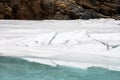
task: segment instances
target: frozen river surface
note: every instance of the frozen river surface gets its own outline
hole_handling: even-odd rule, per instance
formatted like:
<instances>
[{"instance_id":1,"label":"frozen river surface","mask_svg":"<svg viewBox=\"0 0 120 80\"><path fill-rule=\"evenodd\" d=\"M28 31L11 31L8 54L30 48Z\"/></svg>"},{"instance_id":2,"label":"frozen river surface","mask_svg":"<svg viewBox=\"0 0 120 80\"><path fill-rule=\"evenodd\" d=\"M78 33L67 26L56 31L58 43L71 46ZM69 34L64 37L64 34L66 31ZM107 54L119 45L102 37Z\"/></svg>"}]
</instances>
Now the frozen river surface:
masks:
<instances>
[{"instance_id":1,"label":"frozen river surface","mask_svg":"<svg viewBox=\"0 0 120 80\"><path fill-rule=\"evenodd\" d=\"M47 21L28 21L4 20L0 20L0 56L9 56L22 58L27 60L31 62L43 63L44 64L55 66L59 65L77 67L82 69L86 69L89 67L103 67L112 70L120 70L120 21L116 21L111 19L95 19L93 20L80 20L60 21L53 20Z\"/></svg>"}]
</instances>

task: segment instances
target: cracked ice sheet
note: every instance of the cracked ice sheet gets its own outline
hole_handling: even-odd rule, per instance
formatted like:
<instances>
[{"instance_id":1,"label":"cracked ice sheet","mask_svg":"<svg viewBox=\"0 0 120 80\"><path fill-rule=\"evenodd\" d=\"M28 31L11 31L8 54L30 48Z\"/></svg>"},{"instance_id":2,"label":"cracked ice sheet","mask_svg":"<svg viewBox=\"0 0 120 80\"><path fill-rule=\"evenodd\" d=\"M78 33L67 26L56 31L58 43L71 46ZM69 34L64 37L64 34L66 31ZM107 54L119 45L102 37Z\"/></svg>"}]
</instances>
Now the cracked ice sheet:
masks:
<instances>
[{"instance_id":1,"label":"cracked ice sheet","mask_svg":"<svg viewBox=\"0 0 120 80\"><path fill-rule=\"evenodd\" d=\"M111 45L120 45L120 33L103 33L105 34L102 33L100 34L91 34L91 37L98 40L105 42Z\"/></svg>"},{"instance_id":2,"label":"cracked ice sheet","mask_svg":"<svg viewBox=\"0 0 120 80\"><path fill-rule=\"evenodd\" d=\"M93 38L112 43L118 44L120 39L119 40L120 26L120 21L111 20L105 19L102 19L98 20L90 20L86 21L82 20L68 21L22 21L0 21L0 29L2 30L0 33L0 55L13 56L22 56L26 58L27 57L30 59L29 57L34 58L37 63L37 61L39 62L40 61L35 58L38 58L48 60L54 60L70 62L86 63L93 64L105 65L108 64L112 66L120 66L120 58L119 60L120 54L120 47L115 48L108 51L104 45L92 39ZM54 40L51 45L47 45L49 41L54 35L56 32L59 33ZM39 41L39 45L38 43L37 41ZM44 41L44 43L40 44ZM32 60L34 61L35 60L31 59Z\"/></svg>"},{"instance_id":3,"label":"cracked ice sheet","mask_svg":"<svg viewBox=\"0 0 120 80\"><path fill-rule=\"evenodd\" d=\"M59 54L63 54L67 53L67 54L72 52L75 53L79 53L92 54L96 54L96 53L100 55L106 55L108 54L104 54L100 52L106 51L106 47L103 45L102 45L89 37L89 35L86 30L82 30L80 31L66 32L58 33L57 35L50 45L48 44L51 39L54 35L55 34L54 32L50 33L40 34L33 37L31 37L16 39L8 40L8 41L4 43L2 41L2 45L7 45L8 48L9 46L9 49L14 48L10 51L14 50L12 51L18 51L16 50L21 51L19 50L24 51L28 53L32 52L33 54L33 52L37 53L39 52L43 53L45 54L47 50L49 52L50 50L54 52L56 56L56 52ZM42 50L43 51L44 48L45 52L41 52L41 48ZM7 47L5 46L4 46L5 49ZM37 54L34 56L38 56ZM50 54L52 55L51 51ZM12 48L11 46L12 44ZM61 53L58 53L59 52Z\"/></svg>"}]
</instances>

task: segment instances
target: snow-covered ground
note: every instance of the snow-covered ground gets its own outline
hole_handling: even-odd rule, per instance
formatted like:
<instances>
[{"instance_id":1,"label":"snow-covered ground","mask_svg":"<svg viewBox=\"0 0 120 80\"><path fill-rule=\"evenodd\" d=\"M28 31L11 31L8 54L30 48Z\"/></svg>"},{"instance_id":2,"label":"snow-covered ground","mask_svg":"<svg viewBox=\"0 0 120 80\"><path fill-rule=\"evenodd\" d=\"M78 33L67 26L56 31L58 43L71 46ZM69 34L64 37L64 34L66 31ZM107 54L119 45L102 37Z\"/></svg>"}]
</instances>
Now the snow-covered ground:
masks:
<instances>
[{"instance_id":1,"label":"snow-covered ground","mask_svg":"<svg viewBox=\"0 0 120 80\"><path fill-rule=\"evenodd\" d=\"M55 66L59 65L63 65L76 67L85 68L92 66L104 67L107 68L111 69L120 70L120 22L118 19L117 21L112 19L95 19L91 20L72 20L66 21L52 20L46 21L48 20L42 21L29 21L9 20L0 20L0 56L14 56L21 57L30 61L33 61L51 65Z\"/></svg>"}]
</instances>

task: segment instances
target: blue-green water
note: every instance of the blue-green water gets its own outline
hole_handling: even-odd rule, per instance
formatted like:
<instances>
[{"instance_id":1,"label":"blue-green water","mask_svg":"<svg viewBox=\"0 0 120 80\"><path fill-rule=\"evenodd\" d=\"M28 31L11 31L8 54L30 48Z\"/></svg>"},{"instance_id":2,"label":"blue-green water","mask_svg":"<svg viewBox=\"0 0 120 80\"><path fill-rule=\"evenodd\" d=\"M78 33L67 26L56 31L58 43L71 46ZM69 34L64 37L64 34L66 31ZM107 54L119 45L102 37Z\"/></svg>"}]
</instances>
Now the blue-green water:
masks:
<instances>
[{"instance_id":1,"label":"blue-green water","mask_svg":"<svg viewBox=\"0 0 120 80\"><path fill-rule=\"evenodd\" d=\"M107 69L103 68L95 67L91 67L86 70L78 69L79 68L74 68L62 66L54 67L50 66L37 63L33 62L29 62L25 60L17 58L7 57L0 57L0 80L120 80L120 72L118 71L111 71Z\"/></svg>"}]
</instances>

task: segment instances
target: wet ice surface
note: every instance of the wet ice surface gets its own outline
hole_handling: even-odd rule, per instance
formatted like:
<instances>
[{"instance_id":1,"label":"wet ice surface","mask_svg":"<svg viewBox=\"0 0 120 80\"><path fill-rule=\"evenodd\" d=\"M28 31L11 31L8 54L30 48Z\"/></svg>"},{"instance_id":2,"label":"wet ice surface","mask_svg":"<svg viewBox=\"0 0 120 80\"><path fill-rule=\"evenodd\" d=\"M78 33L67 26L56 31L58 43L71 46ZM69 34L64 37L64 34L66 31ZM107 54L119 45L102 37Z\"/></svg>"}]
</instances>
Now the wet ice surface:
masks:
<instances>
[{"instance_id":1,"label":"wet ice surface","mask_svg":"<svg viewBox=\"0 0 120 80\"><path fill-rule=\"evenodd\" d=\"M0 55L3 56L17 56L21 57L30 61L40 62L41 64L41 59L46 60L54 61L55 64L71 66L77 66L81 67L81 65L73 65L73 63L80 64L86 63L84 65L88 67L93 66L103 67L115 70L120 70L120 21L116 21L111 19L98 19L100 20L94 19L96 20L85 20L87 21L81 20L60 21L51 20L49 21L12 21L8 20L8 21L1 20L0 23L0 30L1 28L0 35ZM43 62L44 64L48 64L48 62ZM53 62L49 62L49 64L53 64ZM61 62L57 61L62 61L62 64ZM70 62L69 63L69 64L66 63Z\"/></svg>"}]
</instances>

